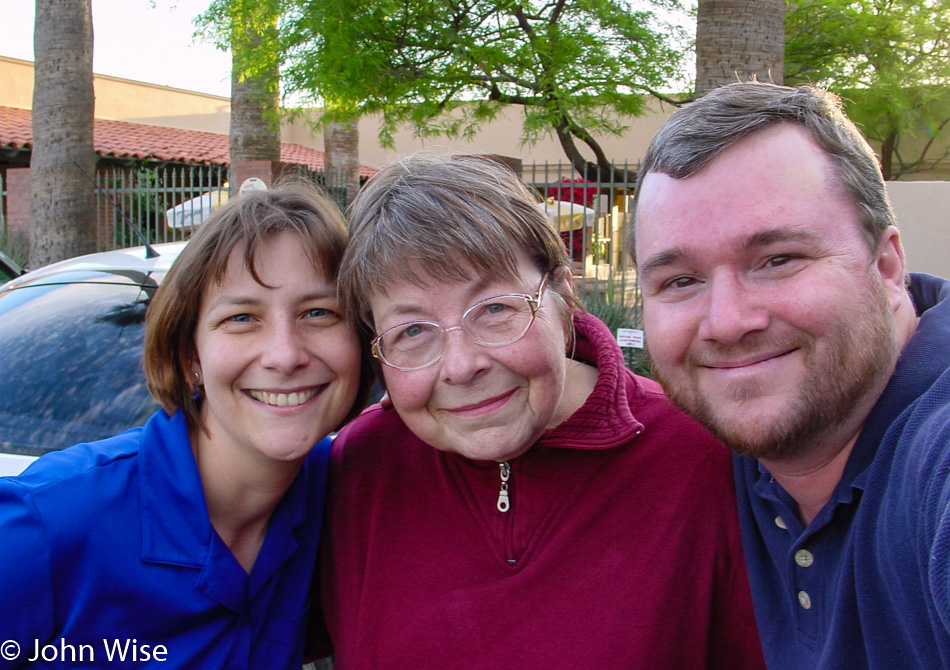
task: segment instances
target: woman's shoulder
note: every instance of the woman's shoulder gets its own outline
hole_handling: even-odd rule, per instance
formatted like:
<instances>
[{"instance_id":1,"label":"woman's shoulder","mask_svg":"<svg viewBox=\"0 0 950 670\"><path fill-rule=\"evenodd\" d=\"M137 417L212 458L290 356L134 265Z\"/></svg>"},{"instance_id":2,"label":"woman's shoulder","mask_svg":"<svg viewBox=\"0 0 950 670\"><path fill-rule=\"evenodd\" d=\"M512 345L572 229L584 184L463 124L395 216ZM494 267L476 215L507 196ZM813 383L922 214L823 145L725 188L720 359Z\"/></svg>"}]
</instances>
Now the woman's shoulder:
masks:
<instances>
[{"instance_id":1,"label":"woman's shoulder","mask_svg":"<svg viewBox=\"0 0 950 670\"><path fill-rule=\"evenodd\" d=\"M378 465L384 462L395 461L391 464L395 467L410 461L414 461L415 457L431 457L435 450L413 434L391 406L383 407L378 404L369 407L343 428L333 441L331 464L338 465L345 460L349 467L357 462L364 461Z\"/></svg>"},{"instance_id":2,"label":"woman's shoulder","mask_svg":"<svg viewBox=\"0 0 950 670\"><path fill-rule=\"evenodd\" d=\"M51 452L39 458L17 477L9 478L18 484L31 490L39 490L76 482L86 477L95 476L103 469L133 465L129 461L138 455L141 448L143 428L137 427L103 440L87 443L82 443L59 451Z\"/></svg>"}]
</instances>

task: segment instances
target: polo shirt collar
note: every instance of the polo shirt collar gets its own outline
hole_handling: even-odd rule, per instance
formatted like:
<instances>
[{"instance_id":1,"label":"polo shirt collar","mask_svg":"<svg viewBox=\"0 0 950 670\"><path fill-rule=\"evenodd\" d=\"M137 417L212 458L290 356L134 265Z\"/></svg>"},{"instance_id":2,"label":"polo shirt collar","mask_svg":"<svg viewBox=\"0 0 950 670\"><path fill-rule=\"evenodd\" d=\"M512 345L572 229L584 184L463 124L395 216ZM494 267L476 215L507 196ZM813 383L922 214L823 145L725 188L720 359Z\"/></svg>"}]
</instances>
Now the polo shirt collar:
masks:
<instances>
[{"instance_id":1,"label":"polo shirt collar","mask_svg":"<svg viewBox=\"0 0 950 670\"><path fill-rule=\"evenodd\" d=\"M207 562L213 531L196 462L192 451L185 418L181 410L171 417L159 410L147 423L143 432L139 456L140 462L139 478L142 509L142 557L144 561L199 568Z\"/></svg>"}]
</instances>

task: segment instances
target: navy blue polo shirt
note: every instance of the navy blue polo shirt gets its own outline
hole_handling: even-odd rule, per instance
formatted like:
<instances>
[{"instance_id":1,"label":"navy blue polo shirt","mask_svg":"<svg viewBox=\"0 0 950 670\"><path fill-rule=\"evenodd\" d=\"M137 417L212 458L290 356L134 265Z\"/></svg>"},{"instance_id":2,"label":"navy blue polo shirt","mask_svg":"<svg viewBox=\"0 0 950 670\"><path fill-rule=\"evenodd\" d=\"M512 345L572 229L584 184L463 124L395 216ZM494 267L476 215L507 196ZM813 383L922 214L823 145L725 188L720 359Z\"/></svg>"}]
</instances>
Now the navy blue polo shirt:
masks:
<instances>
[{"instance_id":1,"label":"navy blue polo shirt","mask_svg":"<svg viewBox=\"0 0 950 670\"><path fill-rule=\"evenodd\" d=\"M265 539L250 575L244 570L211 525L199 475L181 412L170 418L161 410L142 427L100 442L80 445L42 457L18 478L0 478L0 639L0 668L14 668L40 653L30 668L210 668L234 670L299 669L302 663L304 622L308 608L308 590L320 533L330 442L328 438L316 446L274 512Z\"/></svg>"},{"instance_id":2,"label":"navy blue polo shirt","mask_svg":"<svg viewBox=\"0 0 950 670\"><path fill-rule=\"evenodd\" d=\"M940 471L944 452L950 452L950 438L943 440L943 430L950 432L950 288L950 282L927 275L912 275L911 293L921 319L917 330L903 351L893 375L862 430L831 499L805 529L799 521L793 499L754 458L734 456L740 520L756 615L768 666L773 670L812 668L950 668L950 611L941 589L934 587L935 545L944 530L939 521L921 524L926 509L950 504L950 494L942 490L948 474Z\"/></svg>"}]
</instances>

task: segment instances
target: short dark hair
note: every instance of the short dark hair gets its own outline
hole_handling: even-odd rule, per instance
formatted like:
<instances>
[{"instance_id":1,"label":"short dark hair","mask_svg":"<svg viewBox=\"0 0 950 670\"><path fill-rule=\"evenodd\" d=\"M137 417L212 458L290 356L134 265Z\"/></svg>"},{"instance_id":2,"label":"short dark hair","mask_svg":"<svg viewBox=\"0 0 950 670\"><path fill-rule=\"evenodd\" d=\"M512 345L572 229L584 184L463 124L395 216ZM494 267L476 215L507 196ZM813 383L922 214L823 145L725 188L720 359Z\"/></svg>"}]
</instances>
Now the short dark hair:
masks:
<instances>
[{"instance_id":1,"label":"short dark hair","mask_svg":"<svg viewBox=\"0 0 950 670\"><path fill-rule=\"evenodd\" d=\"M840 99L833 93L809 86L794 88L759 82L741 82L717 88L673 114L661 127L654 137L640 166L638 186L651 171L679 179L684 179L698 172L727 149L752 134L781 123L800 125L830 158L839 184L855 206L866 241L873 252L887 227L896 223L885 188L878 158L855 125L844 114ZM628 231L628 250L635 260L635 225L639 195L639 187L634 196L632 223Z\"/></svg>"},{"instance_id":2,"label":"short dark hair","mask_svg":"<svg viewBox=\"0 0 950 670\"><path fill-rule=\"evenodd\" d=\"M255 254L261 242L282 232L296 233L315 268L331 281L336 279L347 242L347 229L339 209L315 186L300 182L279 184L268 191L250 191L233 198L203 222L174 263L156 292L147 312L143 364L148 390L169 414L182 409L190 427L200 426L199 403L190 377L191 363L196 358L195 335L204 291L211 282L220 282L224 276L231 251L244 243L244 263L253 278L263 285L254 265ZM346 420L358 414L366 400L372 379L371 367L365 363L368 353L364 346L363 366L356 402Z\"/></svg>"}]
</instances>

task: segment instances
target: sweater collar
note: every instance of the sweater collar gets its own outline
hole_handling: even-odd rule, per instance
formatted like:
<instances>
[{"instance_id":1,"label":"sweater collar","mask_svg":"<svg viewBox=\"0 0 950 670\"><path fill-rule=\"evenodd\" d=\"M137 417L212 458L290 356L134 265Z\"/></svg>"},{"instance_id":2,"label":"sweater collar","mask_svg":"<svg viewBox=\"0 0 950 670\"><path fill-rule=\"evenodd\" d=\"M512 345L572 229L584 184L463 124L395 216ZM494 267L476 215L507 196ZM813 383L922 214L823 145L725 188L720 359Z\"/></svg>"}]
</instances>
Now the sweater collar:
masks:
<instances>
[{"instance_id":1,"label":"sweater collar","mask_svg":"<svg viewBox=\"0 0 950 670\"><path fill-rule=\"evenodd\" d=\"M603 449L613 448L628 443L644 426L635 418L631 406L644 391L633 374L625 368L623 355L611 331L596 317L577 311L573 319L575 338L573 359L596 366L598 373L597 383L585 403L564 422L544 434L536 446L546 448Z\"/></svg>"}]
</instances>

